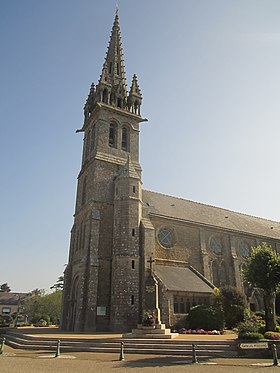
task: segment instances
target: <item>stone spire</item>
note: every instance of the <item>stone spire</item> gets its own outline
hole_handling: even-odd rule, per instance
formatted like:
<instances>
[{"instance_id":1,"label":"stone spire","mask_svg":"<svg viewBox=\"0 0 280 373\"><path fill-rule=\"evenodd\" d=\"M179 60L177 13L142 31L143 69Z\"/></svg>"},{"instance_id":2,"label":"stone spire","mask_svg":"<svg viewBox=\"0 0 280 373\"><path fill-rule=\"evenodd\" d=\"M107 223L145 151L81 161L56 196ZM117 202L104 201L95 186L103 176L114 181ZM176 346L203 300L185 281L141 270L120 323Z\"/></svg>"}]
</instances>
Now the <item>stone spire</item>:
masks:
<instances>
[{"instance_id":1,"label":"stone spire","mask_svg":"<svg viewBox=\"0 0 280 373\"><path fill-rule=\"evenodd\" d=\"M136 74L133 75L132 83L129 94L128 101L128 109L135 114L141 115L140 114L140 108L142 101L142 96L140 88L138 83Z\"/></svg>"},{"instance_id":2,"label":"stone spire","mask_svg":"<svg viewBox=\"0 0 280 373\"><path fill-rule=\"evenodd\" d=\"M97 101L124 109L127 107L127 93L125 72L121 39L120 29L119 22L118 11L117 9L114 21L111 34L107 51L100 78L97 87Z\"/></svg>"}]
</instances>

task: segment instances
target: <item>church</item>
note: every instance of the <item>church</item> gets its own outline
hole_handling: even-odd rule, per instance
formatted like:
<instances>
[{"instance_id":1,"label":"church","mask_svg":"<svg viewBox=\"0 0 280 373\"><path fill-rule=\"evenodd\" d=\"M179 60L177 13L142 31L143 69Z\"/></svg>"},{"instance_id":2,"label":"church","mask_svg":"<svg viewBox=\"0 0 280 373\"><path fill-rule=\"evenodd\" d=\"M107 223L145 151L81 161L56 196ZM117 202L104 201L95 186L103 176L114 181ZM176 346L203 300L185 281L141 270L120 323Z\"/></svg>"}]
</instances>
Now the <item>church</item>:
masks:
<instances>
[{"instance_id":1,"label":"church","mask_svg":"<svg viewBox=\"0 0 280 373\"><path fill-rule=\"evenodd\" d=\"M176 325L185 317L192 306L199 304L207 304L215 288L228 284L245 291L242 278L242 266L252 247L265 242L280 254L280 223L142 189L141 166L139 160L139 137L142 123L147 120L141 117L142 96L136 74L132 78L130 89L127 88L118 12L116 13L105 59L97 85L92 84L84 108L84 124L77 132L84 132L82 161L78 179L74 223L72 228L68 263L65 272L61 329L72 331L109 331L122 332L129 331L139 323L148 309L146 300L148 289L146 281L151 271L158 282L158 299L162 322L169 327ZM250 305L253 310L263 308L257 292L248 293Z\"/></svg>"}]
</instances>

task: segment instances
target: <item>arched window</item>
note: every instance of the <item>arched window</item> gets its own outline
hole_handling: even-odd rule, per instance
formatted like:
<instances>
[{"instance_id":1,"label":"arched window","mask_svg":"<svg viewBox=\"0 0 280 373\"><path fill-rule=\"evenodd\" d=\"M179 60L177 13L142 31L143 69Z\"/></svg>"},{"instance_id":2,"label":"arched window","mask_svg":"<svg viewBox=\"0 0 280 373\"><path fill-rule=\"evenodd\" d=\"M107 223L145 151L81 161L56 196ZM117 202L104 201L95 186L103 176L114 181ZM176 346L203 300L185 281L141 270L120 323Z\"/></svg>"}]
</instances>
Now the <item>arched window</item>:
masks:
<instances>
[{"instance_id":1,"label":"arched window","mask_svg":"<svg viewBox=\"0 0 280 373\"><path fill-rule=\"evenodd\" d=\"M134 112L135 114L139 114L139 102L136 100L134 103Z\"/></svg>"},{"instance_id":2,"label":"arched window","mask_svg":"<svg viewBox=\"0 0 280 373\"><path fill-rule=\"evenodd\" d=\"M117 100L117 107L122 108L123 104L122 106L122 99L118 97Z\"/></svg>"},{"instance_id":3,"label":"arched window","mask_svg":"<svg viewBox=\"0 0 280 373\"><path fill-rule=\"evenodd\" d=\"M121 144L122 150L129 151L129 129L127 127L123 127L122 130L122 142Z\"/></svg>"},{"instance_id":4,"label":"arched window","mask_svg":"<svg viewBox=\"0 0 280 373\"><path fill-rule=\"evenodd\" d=\"M111 125L110 123L109 134L109 146L112 147L117 147L117 125L112 123Z\"/></svg>"},{"instance_id":5,"label":"arched window","mask_svg":"<svg viewBox=\"0 0 280 373\"><path fill-rule=\"evenodd\" d=\"M216 260L212 261L212 281L215 286L218 287L220 286L219 275L219 273L218 264Z\"/></svg>"},{"instance_id":6,"label":"arched window","mask_svg":"<svg viewBox=\"0 0 280 373\"><path fill-rule=\"evenodd\" d=\"M224 286L228 283L227 279L227 275L226 266L224 261L222 261L220 267L220 286Z\"/></svg>"},{"instance_id":7,"label":"arched window","mask_svg":"<svg viewBox=\"0 0 280 373\"><path fill-rule=\"evenodd\" d=\"M108 104L108 90L106 88L103 90L102 101L103 102L107 104Z\"/></svg>"}]
</instances>

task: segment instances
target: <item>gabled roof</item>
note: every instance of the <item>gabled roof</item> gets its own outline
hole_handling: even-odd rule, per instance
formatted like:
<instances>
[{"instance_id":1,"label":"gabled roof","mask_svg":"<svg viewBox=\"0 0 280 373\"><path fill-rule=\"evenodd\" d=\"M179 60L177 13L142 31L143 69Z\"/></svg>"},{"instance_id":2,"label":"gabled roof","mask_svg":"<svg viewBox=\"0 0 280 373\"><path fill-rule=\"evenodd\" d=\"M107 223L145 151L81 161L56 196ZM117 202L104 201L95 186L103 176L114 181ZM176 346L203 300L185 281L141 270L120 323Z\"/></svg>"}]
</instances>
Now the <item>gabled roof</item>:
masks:
<instances>
[{"instance_id":1,"label":"gabled roof","mask_svg":"<svg viewBox=\"0 0 280 373\"><path fill-rule=\"evenodd\" d=\"M177 291L195 293L202 293L211 294L213 293L214 285L213 285L201 275L200 275L190 267L179 267L163 265L155 265L155 272L157 276L166 287L170 291Z\"/></svg>"},{"instance_id":2,"label":"gabled roof","mask_svg":"<svg viewBox=\"0 0 280 373\"><path fill-rule=\"evenodd\" d=\"M144 206L148 209L149 214L159 215L163 217L177 219L208 226L248 234L277 239L280 239L280 223L273 221L236 212L229 210L200 203L154 192L143 190L142 198Z\"/></svg>"}]
</instances>

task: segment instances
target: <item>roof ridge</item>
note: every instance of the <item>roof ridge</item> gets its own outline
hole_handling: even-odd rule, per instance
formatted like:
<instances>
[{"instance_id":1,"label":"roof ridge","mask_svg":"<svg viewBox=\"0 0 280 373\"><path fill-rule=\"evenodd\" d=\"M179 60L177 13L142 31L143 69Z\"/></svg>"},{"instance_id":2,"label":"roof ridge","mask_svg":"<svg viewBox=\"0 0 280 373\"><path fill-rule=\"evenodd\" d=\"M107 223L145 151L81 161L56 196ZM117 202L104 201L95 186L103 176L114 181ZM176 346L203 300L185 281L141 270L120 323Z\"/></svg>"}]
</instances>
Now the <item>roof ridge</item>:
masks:
<instances>
[{"instance_id":1,"label":"roof ridge","mask_svg":"<svg viewBox=\"0 0 280 373\"><path fill-rule=\"evenodd\" d=\"M265 221L279 224L280 222L278 221L260 217L258 216L253 215L240 212L213 205L196 201L188 199L167 194L153 191L145 189L142 190L145 191L157 194L162 195L180 200L186 201L213 208L237 214L244 216L251 217L249 218L254 218Z\"/></svg>"}]
</instances>

